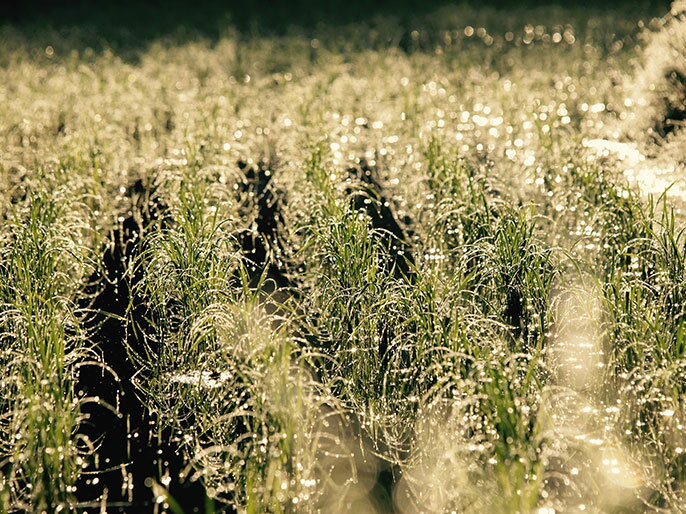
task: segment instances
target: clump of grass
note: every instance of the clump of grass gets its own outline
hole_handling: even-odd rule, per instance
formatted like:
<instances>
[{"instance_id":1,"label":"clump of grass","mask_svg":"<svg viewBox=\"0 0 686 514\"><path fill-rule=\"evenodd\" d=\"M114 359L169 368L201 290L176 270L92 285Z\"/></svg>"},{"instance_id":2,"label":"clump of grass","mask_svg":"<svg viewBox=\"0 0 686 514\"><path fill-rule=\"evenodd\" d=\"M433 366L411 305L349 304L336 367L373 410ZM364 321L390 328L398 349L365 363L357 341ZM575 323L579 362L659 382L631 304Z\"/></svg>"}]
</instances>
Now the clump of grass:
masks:
<instances>
[{"instance_id":1,"label":"clump of grass","mask_svg":"<svg viewBox=\"0 0 686 514\"><path fill-rule=\"evenodd\" d=\"M212 346L204 349L203 365L185 372L169 372L147 383L147 388L156 395L156 409L164 415L164 421L173 425L183 434L190 460L190 476L205 483L209 495L249 512L286 511L303 502L303 510L312 509L323 490L317 464L319 453L318 432L322 430L322 402L316 386L295 354L295 346L284 330L273 330L270 325L276 321L253 302L245 304L211 306L197 318L187 337L196 341L212 339Z\"/></svg>"},{"instance_id":2,"label":"clump of grass","mask_svg":"<svg viewBox=\"0 0 686 514\"><path fill-rule=\"evenodd\" d=\"M328 324L322 331L326 340L332 343L326 351L341 358L337 365L344 368L353 363L363 362L354 354L359 351L366 356L366 362L378 368L382 357L377 349L381 337L376 327L378 322L367 317L375 307L383 303L382 291L391 281L383 266L385 254L379 239L370 224L368 217L352 208L352 201L336 191L335 174L331 178L322 164L320 152L315 152L309 164L309 177L315 188L315 194L319 196L317 203L318 212L313 213L313 219L316 224L312 229L314 240L307 246L316 252L312 257L321 261L322 272L317 277L316 293L326 304L323 311L316 313L315 323L323 321ZM377 381L368 377L358 376L348 376L350 384L367 384ZM338 370L333 373L340 377ZM312 299L315 306L318 300ZM366 372L360 367L361 374Z\"/></svg>"},{"instance_id":3,"label":"clump of grass","mask_svg":"<svg viewBox=\"0 0 686 514\"><path fill-rule=\"evenodd\" d=\"M685 440L673 434L673 426L681 424L683 407L681 400L683 373L682 365L684 346L684 232L677 224L674 212L663 202L659 209L651 199L632 221L640 230L641 237L631 239L614 251L614 264L605 277L604 289L609 319L607 347L611 366L617 375L608 377L619 400L618 426L625 430L630 447L653 466L650 482L651 489L644 499L650 504L672 508L683 501L680 491L684 477L680 471L682 465L680 456Z\"/></svg>"},{"instance_id":4,"label":"clump of grass","mask_svg":"<svg viewBox=\"0 0 686 514\"><path fill-rule=\"evenodd\" d=\"M577 373L587 380L571 387L562 411L553 409L558 419L567 419L575 440L569 442L584 458L573 462L575 474L569 476L569 465L562 468L579 492L567 497L566 501L576 501L602 509L648 505L672 509L680 502L681 479L679 457L684 440L673 436L672 423L679 424L680 405L677 399L680 381L683 314L682 277L684 240L682 224L664 195L657 201L651 197L644 199L628 186L616 169L594 164L573 167L568 177L578 192L573 205L580 214L573 232L579 239L570 250L576 261L569 273L576 274L583 269L594 290L596 330L580 329L576 337L564 336L579 341L589 354ZM593 378L583 373L590 365L598 370ZM600 490L607 491L603 502L597 495Z\"/></svg>"},{"instance_id":5,"label":"clump of grass","mask_svg":"<svg viewBox=\"0 0 686 514\"><path fill-rule=\"evenodd\" d=\"M490 354L486 347L478 355L468 359L469 369L440 382L440 389L423 403L415 428L415 443L409 458L402 464L403 476L396 493L403 512L419 512L427 508L437 511L455 511L530 512L540 504L546 478L547 450L545 423L541 421L539 384L532 376L532 368L537 366L537 361L521 355Z\"/></svg>"},{"instance_id":6,"label":"clump of grass","mask_svg":"<svg viewBox=\"0 0 686 514\"><path fill-rule=\"evenodd\" d=\"M437 259L446 274L454 274L456 268L461 271L467 282L462 286L468 290L482 315L494 317L511 328L510 335L516 348L526 351L540 349L548 329L547 312L554 282L559 271L553 252L538 236L539 222L533 205L517 210L511 207L507 199L490 190L485 177L456 156L442 150L439 141L432 138L427 149L428 184L435 211L428 216L427 243L430 247L426 256L428 260Z\"/></svg>"},{"instance_id":7,"label":"clump of grass","mask_svg":"<svg viewBox=\"0 0 686 514\"><path fill-rule=\"evenodd\" d=\"M530 214L533 209L516 212L509 207L507 199L490 190L483 176L467 163L446 151L437 139L431 139L426 153L429 194L434 211L427 216L425 260L420 277L435 275L456 289L436 300L450 304L453 315L445 319L449 327L447 347L453 351L433 363L443 367L434 388L421 404L437 407L436 418L423 412L418 425L414 456L407 464L407 482L416 481L416 501L431 501L439 509L513 511L530 511L543 499L546 473L546 425L540 393L547 381L548 373L543 365L542 352L549 339L552 288L559 271L553 252L537 236L537 219ZM421 479L428 453L444 446L450 448L447 456L454 471L444 469L445 477L432 475L436 482ZM445 423L455 424L454 439L445 440L435 432ZM466 467L466 472L456 471L462 459L479 462ZM435 436L439 442L436 448L431 441ZM451 479L462 485L450 484Z\"/></svg>"},{"instance_id":8,"label":"clump of grass","mask_svg":"<svg viewBox=\"0 0 686 514\"><path fill-rule=\"evenodd\" d=\"M75 483L93 449L92 442L77 439L76 431L81 419L79 408L83 401L99 401L91 398L77 398L74 390L76 366L88 353L87 338L76 315L76 299L85 280L94 270L94 237L89 224L89 210L58 177L45 172L44 179L49 186L46 190L33 190L8 213L2 235L4 242L0 255L0 296L3 308L0 323L5 375L0 389L2 412L0 457L2 469L0 485L3 510L24 509L34 511L69 510L74 503Z\"/></svg>"}]
</instances>

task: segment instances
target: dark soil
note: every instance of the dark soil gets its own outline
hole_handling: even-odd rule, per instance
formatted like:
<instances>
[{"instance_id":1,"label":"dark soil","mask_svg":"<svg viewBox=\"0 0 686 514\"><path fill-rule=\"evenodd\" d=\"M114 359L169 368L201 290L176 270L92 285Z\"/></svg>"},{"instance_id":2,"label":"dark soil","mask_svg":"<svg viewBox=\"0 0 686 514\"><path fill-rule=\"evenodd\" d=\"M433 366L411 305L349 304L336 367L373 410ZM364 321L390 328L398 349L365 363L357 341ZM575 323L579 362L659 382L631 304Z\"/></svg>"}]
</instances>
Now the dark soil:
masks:
<instances>
[{"instance_id":1,"label":"dark soil","mask_svg":"<svg viewBox=\"0 0 686 514\"><path fill-rule=\"evenodd\" d=\"M393 210L393 202L383 194L383 188L377 177L378 171L369 165L365 159L360 159L358 165L347 169L348 174L359 182L363 186L364 194L358 194L350 188L348 193L353 195L353 205L356 210L365 212L369 216L373 228L378 231L390 256L390 264L394 273L398 277L402 275L407 277L411 276L411 270L414 260L409 242L412 235L409 231L401 226ZM402 219L403 225L407 226L411 224L411 219Z\"/></svg>"},{"instance_id":2,"label":"dark soil","mask_svg":"<svg viewBox=\"0 0 686 514\"><path fill-rule=\"evenodd\" d=\"M279 235L279 228L284 223L281 211L282 205L285 201L285 193L274 188L272 183L273 173L265 163L261 162L252 167L243 161L239 161L238 166L244 174L244 179L239 188L239 198L241 209L246 217L254 217L254 224L251 230L246 230L237 234L242 250L245 264L251 279L251 285L255 285L264 273L268 281L267 287L271 289L292 288L293 284L289 272L289 265L285 256L284 245Z\"/></svg>"}]
</instances>

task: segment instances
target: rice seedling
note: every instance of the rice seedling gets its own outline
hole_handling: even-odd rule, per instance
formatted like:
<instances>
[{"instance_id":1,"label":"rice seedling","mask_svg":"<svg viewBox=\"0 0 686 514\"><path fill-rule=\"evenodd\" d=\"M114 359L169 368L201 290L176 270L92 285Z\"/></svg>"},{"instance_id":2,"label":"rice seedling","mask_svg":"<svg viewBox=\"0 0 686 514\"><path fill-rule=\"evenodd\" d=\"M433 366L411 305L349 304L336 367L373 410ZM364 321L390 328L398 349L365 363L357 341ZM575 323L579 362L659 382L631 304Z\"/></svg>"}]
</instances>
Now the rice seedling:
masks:
<instances>
[{"instance_id":1,"label":"rice seedling","mask_svg":"<svg viewBox=\"0 0 686 514\"><path fill-rule=\"evenodd\" d=\"M81 421L80 406L87 402L98 402L98 398L79 398L74 391L76 367L87 357L89 350L87 335L79 324L75 300L84 281L96 265L93 249L99 240L92 229L88 207L81 202L77 193L65 184L66 170L46 171L41 176L49 188L30 190L7 213L3 224L2 279L2 331L4 376L2 382L2 508L19 507L31 511L68 510L74 499L75 484L92 451L94 442L78 438L76 431Z\"/></svg>"}]
</instances>

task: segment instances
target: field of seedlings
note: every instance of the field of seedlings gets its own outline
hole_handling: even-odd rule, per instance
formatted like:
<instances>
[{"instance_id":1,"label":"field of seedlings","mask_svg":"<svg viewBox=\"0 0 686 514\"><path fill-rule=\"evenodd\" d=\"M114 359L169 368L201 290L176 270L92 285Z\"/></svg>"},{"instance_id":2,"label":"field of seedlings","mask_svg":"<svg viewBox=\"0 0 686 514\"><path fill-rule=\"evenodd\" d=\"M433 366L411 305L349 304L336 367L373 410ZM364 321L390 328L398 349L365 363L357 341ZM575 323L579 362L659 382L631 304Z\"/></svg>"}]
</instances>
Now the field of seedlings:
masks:
<instances>
[{"instance_id":1,"label":"field of seedlings","mask_svg":"<svg viewBox=\"0 0 686 514\"><path fill-rule=\"evenodd\" d=\"M272 31L226 24L218 36L170 33L127 48L99 36L88 26L38 31L0 24L0 512L220 513L587 513L682 512L686 511L686 136L686 2L581 6L572 1L566 6L476 8L477 3L432 8L410 15L387 13L352 23L329 20Z\"/></svg>"}]
</instances>

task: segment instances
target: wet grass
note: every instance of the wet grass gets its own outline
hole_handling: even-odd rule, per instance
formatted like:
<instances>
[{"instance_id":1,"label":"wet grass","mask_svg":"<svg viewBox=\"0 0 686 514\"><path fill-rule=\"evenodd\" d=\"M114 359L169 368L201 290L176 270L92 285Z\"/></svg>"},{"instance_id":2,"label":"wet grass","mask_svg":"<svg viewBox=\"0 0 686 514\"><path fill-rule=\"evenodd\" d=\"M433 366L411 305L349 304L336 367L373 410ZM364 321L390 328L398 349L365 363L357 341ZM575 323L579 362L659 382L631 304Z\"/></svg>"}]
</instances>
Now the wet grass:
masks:
<instances>
[{"instance_id":1,"label":"wet grass","mask_svg":"<svg viewBox=\"0 0 686 514\"><path fill-rule=\"evenodd\" d=\"M573 6L477 10L465 5L438 8L410 21L379 17L356 23L248 33L237 25L206 38L153 38L145 47L79 46L88 33L30 35L19 28L4 27L0 77L0 302L0 512L104 511L187 512L595 512L680 511L684 504L686 297L686 240L678 188L650 197L651 183L632 181L641 169L669 166L675 180L684 169L678 155L680 86L658 71L655 83L673 93L662 102L645 83L653 65L642 66L668 39L656 32L685 22L659 20L633 6L585 11ZM643 156L631 164L619 154L597 152L588 140L621 140ZM636 132L639 123L653 124L669 108L670 131Z\"/></svg>"}]
</instances>

